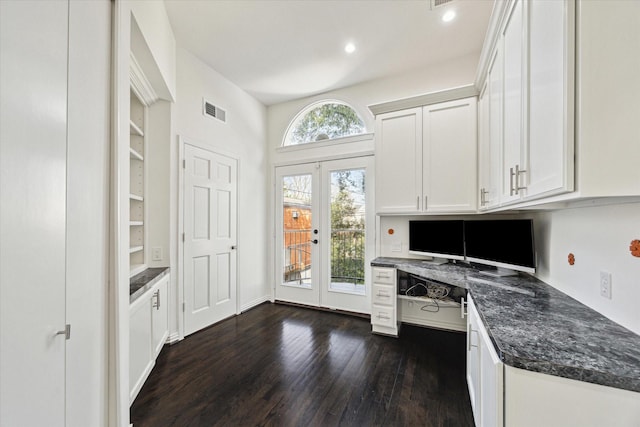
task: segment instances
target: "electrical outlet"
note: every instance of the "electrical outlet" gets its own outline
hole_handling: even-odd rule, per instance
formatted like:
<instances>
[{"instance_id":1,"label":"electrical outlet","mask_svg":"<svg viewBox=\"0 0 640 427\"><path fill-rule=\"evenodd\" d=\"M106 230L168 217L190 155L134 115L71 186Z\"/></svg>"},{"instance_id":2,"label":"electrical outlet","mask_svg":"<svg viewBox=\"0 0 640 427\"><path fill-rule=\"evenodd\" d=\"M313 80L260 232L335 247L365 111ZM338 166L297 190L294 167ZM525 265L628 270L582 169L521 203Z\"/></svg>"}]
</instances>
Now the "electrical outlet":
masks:
<instances>
[{"instance_id":1,"label":"electrical outlet","mask_svg":"<svg viewBox=\"0 0 640 427\"><path fill-rule=\"evenodd\" d=\"M152 261L162 261L162 248L160 247L156 247L152 248Z\"/></svg>"},{"instance_id":2,"label":"electrical outlet","mask_svg":"<svg viewBox=\"0 0 640 427\"><path fill-rule=\"evenodd\" d=\"M602 271L600 273L600 295L605 298L612 299L611 290L612 284L611 277L611 273Z\"/></svg>"}]
</instances>

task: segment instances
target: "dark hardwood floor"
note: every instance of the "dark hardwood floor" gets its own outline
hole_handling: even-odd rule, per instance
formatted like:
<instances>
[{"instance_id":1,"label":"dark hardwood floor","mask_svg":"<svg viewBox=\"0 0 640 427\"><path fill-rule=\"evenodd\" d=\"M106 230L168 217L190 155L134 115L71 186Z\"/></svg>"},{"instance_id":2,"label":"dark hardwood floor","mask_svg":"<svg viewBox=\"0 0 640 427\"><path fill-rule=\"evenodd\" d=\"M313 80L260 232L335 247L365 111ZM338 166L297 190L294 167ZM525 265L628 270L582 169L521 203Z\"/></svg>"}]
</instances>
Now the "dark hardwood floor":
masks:
<instances>
[{"instance_id":1,"label":"dark hardwood floor","mask_svg":"<svg viewBox=\"0 0 640 427\"><path fill-rule=\"evenodd\" d=\"M280 304L265 303L245 313L217 324L163 349L151 374L131 408L131 421L135 427L190 426L472 426L473 422L465 380L465 334L403 325L398 339L371 334L369 320L357 317Z\"/></svg>"}]
</instances>

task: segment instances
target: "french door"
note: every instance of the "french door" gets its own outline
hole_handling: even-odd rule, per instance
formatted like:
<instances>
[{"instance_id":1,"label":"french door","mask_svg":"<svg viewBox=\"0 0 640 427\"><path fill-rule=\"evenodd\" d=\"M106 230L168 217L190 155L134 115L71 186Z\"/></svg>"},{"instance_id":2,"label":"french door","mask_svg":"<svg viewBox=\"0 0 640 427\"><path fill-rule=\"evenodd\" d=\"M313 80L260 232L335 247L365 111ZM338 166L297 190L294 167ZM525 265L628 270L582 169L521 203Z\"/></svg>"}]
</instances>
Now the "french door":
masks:
<instances>
[{"instance_id":1,"label":"french door","mask_svg":"<svg viewBox=\"0 0 640 427\"><path fill-rule=\"evenodd\" d=\"M308 305L364 313L370 313L370 284L368 266L374 251L373 209L368 208L373 205L373 157L358 158L276 167L276 280L275 299Z\"/></svg>"}]
</instances>

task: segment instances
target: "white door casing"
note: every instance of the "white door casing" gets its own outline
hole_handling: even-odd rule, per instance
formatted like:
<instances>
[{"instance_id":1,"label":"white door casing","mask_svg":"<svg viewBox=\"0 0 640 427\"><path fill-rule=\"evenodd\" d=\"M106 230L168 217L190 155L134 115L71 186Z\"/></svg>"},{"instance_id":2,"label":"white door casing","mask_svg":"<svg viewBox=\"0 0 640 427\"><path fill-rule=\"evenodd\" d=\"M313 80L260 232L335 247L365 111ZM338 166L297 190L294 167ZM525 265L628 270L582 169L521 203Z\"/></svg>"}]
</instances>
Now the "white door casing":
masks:
<instances>
[{"instance_id":1,"label":"white door casing","mask_svg":"<svg viewBox=\"0 0 640 427\"><path fill-rule=\"evenodd\" d=\"M184 169L182 215L184 241L183 246L183 274L184 332L185 336L235 314L237 310L237 257L236 253L237 237L237 160L185 142L183 146Z\"/></svg>"}]
</instances>

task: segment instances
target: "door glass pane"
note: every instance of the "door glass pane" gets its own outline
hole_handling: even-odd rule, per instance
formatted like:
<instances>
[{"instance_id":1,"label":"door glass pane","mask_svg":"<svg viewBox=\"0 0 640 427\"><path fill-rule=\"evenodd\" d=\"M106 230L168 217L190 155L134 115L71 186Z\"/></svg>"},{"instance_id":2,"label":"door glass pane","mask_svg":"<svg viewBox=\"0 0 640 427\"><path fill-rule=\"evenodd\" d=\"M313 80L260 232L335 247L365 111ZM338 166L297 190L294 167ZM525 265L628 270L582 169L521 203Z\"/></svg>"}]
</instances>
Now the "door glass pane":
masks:
<instances>
[{"instance_id":1,"label":"door glass pane","mask_svg":"<svg viewBox=\"0 0 640 427\"><path fill-rule=\"evenodd\" d=\"M330 249L330 259L331 277L329 288L332 291L361 294L365 293L364 279L365 259L365 220L366 216L365 205L365 169L349 169L347 170L332 171L330 175L331 196Z\"/></svg>"},{"instance_id":2,"label":"door glass pane","mask_svg":"<svg viewBox=\"0 0 640 427\"><path fill-rule=\"evenodd\" d=\"M283 238L284 252L282 269L283 273L282 284L290 286L311 287L311 265L312 213L311 209L312 203L312 175L307 173L302 175L284 176L282 181L283 201Z\"/></svg>"}]
</instances>

